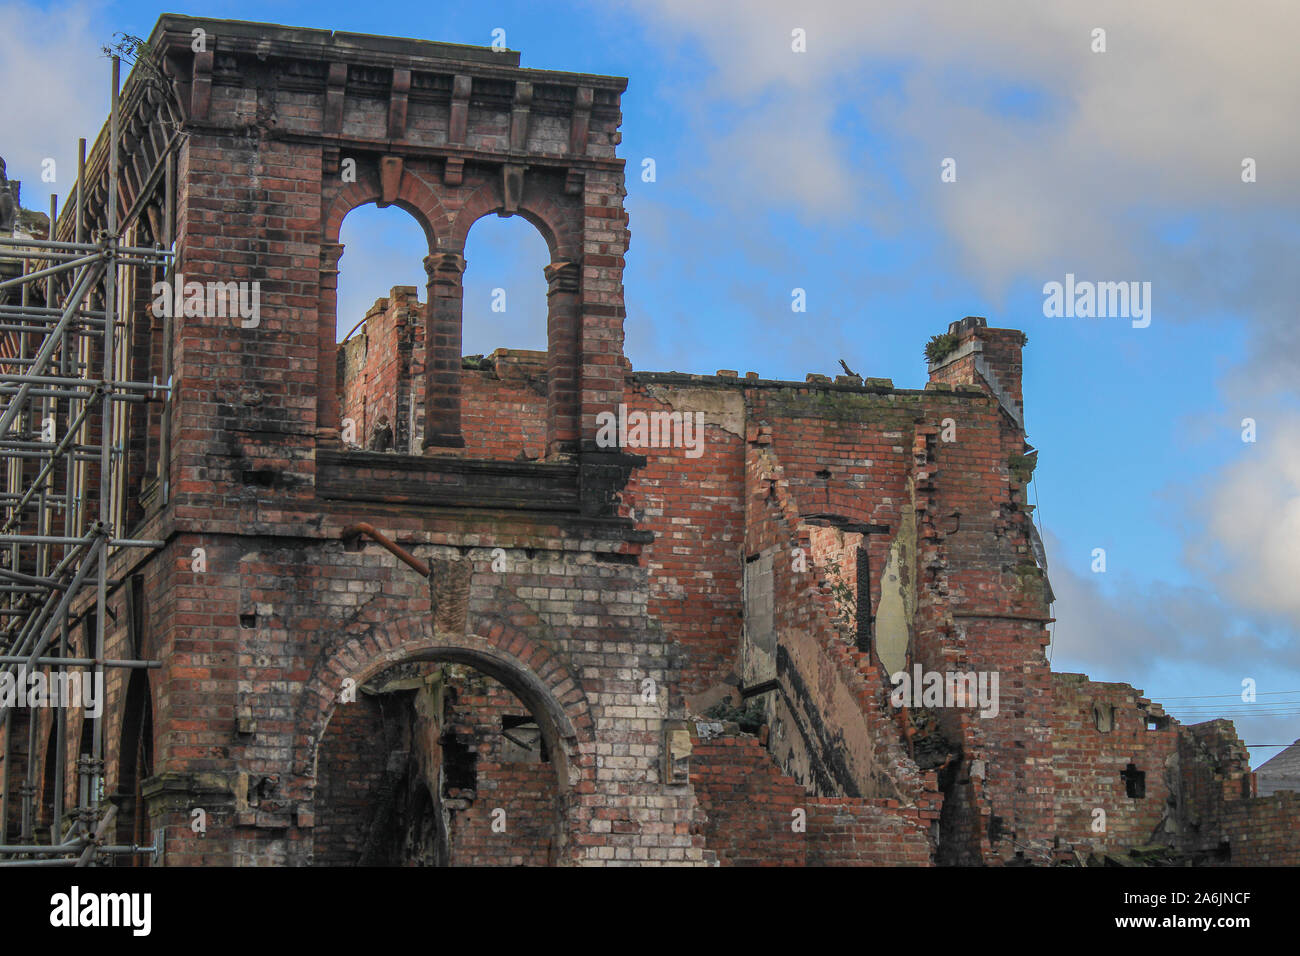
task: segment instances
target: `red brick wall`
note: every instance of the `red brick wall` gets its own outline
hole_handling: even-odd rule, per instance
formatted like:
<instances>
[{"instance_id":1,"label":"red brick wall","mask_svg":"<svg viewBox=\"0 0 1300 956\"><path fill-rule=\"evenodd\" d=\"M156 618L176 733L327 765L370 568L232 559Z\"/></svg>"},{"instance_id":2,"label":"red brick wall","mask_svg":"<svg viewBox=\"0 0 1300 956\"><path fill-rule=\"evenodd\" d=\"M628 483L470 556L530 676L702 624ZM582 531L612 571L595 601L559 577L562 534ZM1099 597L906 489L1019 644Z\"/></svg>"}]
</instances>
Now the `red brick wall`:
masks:
<instances>
[{"instance_id":1,"label":"red brick wall","mask_svg":"<svg viewBox=\"0 0 1300 956\"><path fill-rule=\"evenodd\" d=\"M719 737L706 741L694 737L690 776L707 819L700 826L709 849L716 851L722 866L811 866L931 865L931 849L928 830L934 814L914 809L900 808L896 801L813 797L776 767L769 754L753 737ZM803 810L803 832L795 831L796 810Z\"/></svg>"},{"instance_id":2,"label":"red brick wall","mask_svg":"<svg viewBox=\"0 0 1300 956\"><path fill-rule=\"evenodd\" d=\"M1052 767L1055 779L1055 831L1064 843L1083 849L1103 850L1145 844L1158 840L1163 819L1172 812L1170 783L1174 782L1170 759L1178 750L1179 728L1170 720L1164 729L1147 729L1147 715L1164 717L1158 705L1146 709L1138 704L1149 703L1130 685L1094 682L1079 674L1053 674ZM1121 773L1130 763L1145 774L1145 798L1128 797ZM1113 712L1109 732L1099 731L1093 708L1103 708L1103 721ZM1097 808L1105 811L1105 832L1094 832L1093 825Z\"/></svg>"},{"instance_id":3,"label":"red brick wall","mask_svg":"<svg viewBox=\"0 0 1300 956\"><path fill-rule=\"evenodd\" d=\"M1229 853L1223 863L1235 866L1300 866L1300 796L1293 792L1279 792L1265 798L1253 798L1224 802L1217 823L1211 828L1228 846Z\"/></svg>"},{"instance_id":4,"label":"red brick wall","mask_svg":"<svg viewBox=\"0 0 1300 956\"><path fill-rule=\"evenodd\" d=\"M1187 827L1179 843L1188 851L1209 854L1208 862L1232 865L1300 865L1300 801L1295 793L1281 792L1262 799L1256 796L1255 776L1249 769L1249 753L1229 720L1217 720L1179 728L1178 755Z\"/></svg>"},{"instance_id":5,"label":"red brick wall","mask_svg":"<svg viewBox=\"0 0 1300 956\"><path fill-rule=\"evenodd\" d=\"M1040 864L1053 859L1052 685L1045 653L1047 609L1041 574L1032 555L1023 477L1011 467L1026 450L1023 432L992 397L972 361L966 357L932 373L926 401L932 410L915 438L913 471L917 489L919 594L912 660L933 671L970 671L999 674L999 714L985 719L971 711L948 707L937 712L944 736L962 750L956 785L966 788L960 800L950 805L944 819L945 841L954 847L980 847L981 860L1008 862L1019 856ZM1019 332L979 328L962 334L962 342L977 334L1002 348L1019 347ZM1019 392L1010 352L997 358L995 370L1007 391ZM973 772L983 760L984 776Z\"/></svg>"},{"instance_id":6,"label":"red brick wall","mask_svg":"<svg viewBox=\"0 0 1300 956\"><path fill-rule=\"evenodd\" d=\"M387 734L379 700L360 693L355 702L339 706L334 713L321 745L318 761L314 862L318 865L339 866L356 865L361 855L368 825L373 818L378 800L385 798L379 791L388 765L391 731Z\"/></svg>"},{"instance_id":7,"label":"red brick wall","mask_svg":"<svg viewBox=\"0 0 1300 956\"><path fill-rule=\"evenodd\" d=\"M545 353L501 349L492 356L495 368L489 371L465 370L462 375L462 425L466 457L512 460L544 458L546 451L546 400Z\"/></svg>"},{"instance_id":8,"label":"red brick wall","mask_svg":"<svg viewBox=\"0 0 1300 956\"><path fill-rule=\"evenodd\" d=\"M679 687L684 694L696 694L722 682L730 672L739 673L739 652L743 620L742 579L744 532L744 454L742 437L722 427L705 423L698 457L689 457L685 448L650 448L628 449L647 458L647 465L635 472L624 494L624 501L638 525L656 536L643 552L650 575L648 613L661 625L666 637L681 644L686 657ZM653 397L645 387L630 383L626 393L628 412L672 412L674 407Z\"/></svg>"},{"instance_id":9,"label":"red brick wall","mask_svg":"<svg viewBox=\"0 0 1300 956\"><path fill-rule=\"evenodd\" d=\"M807 866L932 866L931 848L927 830L934 814L926 811L900 808L895 801L879 800L872 801L822 797L808 801L809 832L814 836L808 843Z\"/></svg>"},{"instance_id":10,"label":"red brick wall","mask_svg":"<svg viewBox=\"0 0 1300 956\"><path fill-rule=\"evenodd\" d=\"M448 790L450 861L453 866L546 866L554 863L558 803L556 769L552 761L518 762L503 760L503 717L529 717L529 710L503 685L484 674L455 672L446 697L446 731L476 755L474 791ZM494 818L499 821L497 830L493 829Z\"/></svg>"},{"instance_id":11,"label":"red brick wall","mask_svg":"<svg viewBox=\"0 0 1300 956\"><path fill-rule=\"evenodd\" d=\"M556 823L556 771L551 763L497 763L480 761L478 765L478 790L472 805L453 814L451 837L451 864L455 866L546 866L555 864L554 842ZM505 830L498 832L493 830L493 819L501 819ZM497 810L504 810L504 817L495 814Z\"/></svg>"},{"instance_id":12,"label":"red brick wall","mask_svg":"<svg viewBox=\"0 0 1300 956\"><path fill-rule=\"evenodd\" d=\"M341 373L339 377L341 421L349 419L355 424L355 443L369 450L381 420L386 419L393 436L392 450L407 454L411 448L412 403L416 382L415 375L423 366L424 311L414 287L394 287L388 298L377 300L368 315L365 325L346 342L339 345Z\"/></svg>"},{"instance_id":13,"label":"red brick wall","mask_svg":"<svg viewBox=\"0 0 1300 956\"><path fill-rule=\"evenodd\" d=\"M722 866L801 866L806 864L807 836L792 830L792 810L805 804L807 792L791 778L782 775L765 749L750 737L720 737L706 742L693 737L690 779L707 820L699 825L706 839L707 848L716 852Z\"/></svg>"}]
</instances>

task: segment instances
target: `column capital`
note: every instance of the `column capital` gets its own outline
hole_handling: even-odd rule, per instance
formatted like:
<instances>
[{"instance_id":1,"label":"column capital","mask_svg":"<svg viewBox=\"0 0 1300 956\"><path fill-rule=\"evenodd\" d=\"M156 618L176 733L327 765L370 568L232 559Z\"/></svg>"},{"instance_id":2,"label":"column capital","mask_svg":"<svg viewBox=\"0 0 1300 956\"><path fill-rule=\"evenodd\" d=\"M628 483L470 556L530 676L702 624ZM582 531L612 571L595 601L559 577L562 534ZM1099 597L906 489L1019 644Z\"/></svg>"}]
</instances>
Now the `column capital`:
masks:
<instances>
[{"instance_id":1,"label":"column capital","mask_svg":"<svg viewBox=\"0 0 1300 956\"><path fill-rule=\"evenodd\" d=\"M548 286L548 296L560 293L576 293L580 290L581 270L581 262L577 260L558 260L544 267L544 273Z\"/></svg>"},{"instance_id":2,"label":"column capital","mask_svg":"<svg viewBox=\"0 0 1300 956\"><path fill-rule=\"evenodd\" d=\"M466 267L466 260L461 254L449 252L440 252L427 255L423 261L429 285L459 286L461 282L461 277Z\"/></svg>"},{"instance_id":3,"label":"column capital","mask_svg":"<svg viewBox=\"0 0 1300 956\"><path fill-rule=\"evenodd\" d=\"M320 249L320 271L325 272L338 272L339 262L345 250L344 244L333 242L322 242Z\"/></svg>"}]
</instances>

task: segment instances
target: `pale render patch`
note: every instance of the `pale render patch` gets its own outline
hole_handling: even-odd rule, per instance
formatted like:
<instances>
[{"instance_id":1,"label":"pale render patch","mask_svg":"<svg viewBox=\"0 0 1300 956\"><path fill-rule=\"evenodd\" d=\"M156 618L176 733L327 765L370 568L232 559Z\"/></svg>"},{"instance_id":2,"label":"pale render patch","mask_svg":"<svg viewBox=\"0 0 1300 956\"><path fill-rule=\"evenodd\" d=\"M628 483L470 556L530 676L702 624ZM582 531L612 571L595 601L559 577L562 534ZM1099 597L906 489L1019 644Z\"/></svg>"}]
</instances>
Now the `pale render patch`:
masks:
<instances>
[{"instance_id":1,"label":"pale render patch","mask_svg":"<svg viewBox=\"0 0 1300 956\"><path fill-rule=\"evenodd\" d=\"M737 390L726 390L695 388L678 388L669 386L649 385L647 390L651 397L672 407L674 411L702 413L704 425L712 425L743 439L745 432L744 394Z\"/></svg>"},{"instance_id":2,"label":"pale render patch","mask_svg":"<svg viewBox=\"0 0 1300 956\"><path fill-rule=\"evenodd\" d=\"M910 640L910 625L915 609L915 511L910 507L903 507L900 528L891 546L888 560L882 574L881 595L876 618L876 639L877 651L888 672L893 673L904 668Z\"/></svg>"}]
</instances>

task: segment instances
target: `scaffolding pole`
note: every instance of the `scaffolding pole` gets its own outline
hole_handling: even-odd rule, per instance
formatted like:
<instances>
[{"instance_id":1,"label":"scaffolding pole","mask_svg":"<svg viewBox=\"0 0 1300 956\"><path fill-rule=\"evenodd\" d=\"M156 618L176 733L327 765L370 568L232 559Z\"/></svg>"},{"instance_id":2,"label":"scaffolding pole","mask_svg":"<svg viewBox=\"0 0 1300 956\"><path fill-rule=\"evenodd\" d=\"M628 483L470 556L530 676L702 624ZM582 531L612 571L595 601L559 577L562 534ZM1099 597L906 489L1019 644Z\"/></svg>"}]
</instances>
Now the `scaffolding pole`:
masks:
<instances>
[{"instance_id":1,"label":"scaffolding pole","mask_svg":"<svg viewBox=\"0 0 1300 956\"><path fill-rule=\"evenodd\" d=\"M124 536L129 406L170 396L170 347L165 340L162 384L129 380L132 270L160 270L171 281L174 202L173 152L181 134L175 130L148 173L139 177L124 201L130 212L119 222L119 191L133 185L121 175L122 99L120 58L113 55L105 187L89 184L85 139L80 140L73 213L64 210L63 240L58 239L57 197L51 197L49 235L44 239L0 236L0 517L0 866L84 866L117 856L152 853L156 848L107 840L117 809L104 796L106 670L132 671L160 667L158 661L107 657L108 595L120 581L109 577L109 565L125 552L158 549L164 542ZM77 751L76 807L66 807L69 719L77 709L91 730L89 752ZM161 244L134 245L135 224L161 187L165 222ZM95 709L66 693L90 680L102 696ZM53 716L48 731L53 764L39 749L38 726L43 712ZM51 692L34 705L24 692L38 674ZM73 642L74 618L94 624L77 654ZM46 805L38 804L37 767L45 762ZM96 209L87 205L100 187L107 197ZM166 459L158 462L157 475L166 477Z\"/></svg>"}]
</instances>

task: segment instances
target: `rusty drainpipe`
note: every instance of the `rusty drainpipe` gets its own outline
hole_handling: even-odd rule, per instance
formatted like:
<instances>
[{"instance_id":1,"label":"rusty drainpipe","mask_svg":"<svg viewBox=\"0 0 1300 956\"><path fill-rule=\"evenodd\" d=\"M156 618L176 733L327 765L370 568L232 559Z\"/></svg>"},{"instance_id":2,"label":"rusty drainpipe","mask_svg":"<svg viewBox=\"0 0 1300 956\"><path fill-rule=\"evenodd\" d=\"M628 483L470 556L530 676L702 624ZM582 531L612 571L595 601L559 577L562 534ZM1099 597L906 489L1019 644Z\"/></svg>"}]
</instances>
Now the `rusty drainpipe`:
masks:
<instances>
[{"instance_id":1,"label":"rusty drainpipe","mask_svg":"<svg viewBox=\"0 0 1300 956\"><path fill-rule=\"evenodd\" d=\"M376 529L370 523L356 523L344 529L340 537L345 543L349 543L359 537L365 536L370 538L426 578L430 576L431 572L429 565L418 558Z\"/></svg>"}]
</instances>

